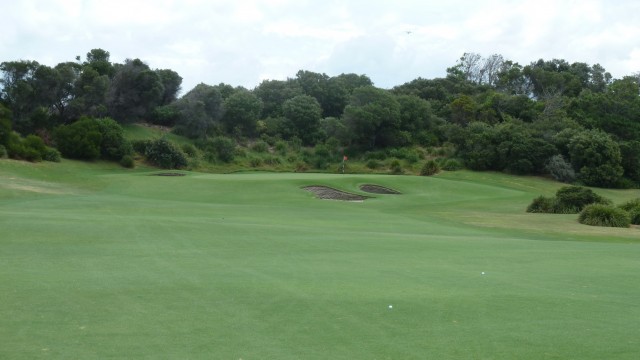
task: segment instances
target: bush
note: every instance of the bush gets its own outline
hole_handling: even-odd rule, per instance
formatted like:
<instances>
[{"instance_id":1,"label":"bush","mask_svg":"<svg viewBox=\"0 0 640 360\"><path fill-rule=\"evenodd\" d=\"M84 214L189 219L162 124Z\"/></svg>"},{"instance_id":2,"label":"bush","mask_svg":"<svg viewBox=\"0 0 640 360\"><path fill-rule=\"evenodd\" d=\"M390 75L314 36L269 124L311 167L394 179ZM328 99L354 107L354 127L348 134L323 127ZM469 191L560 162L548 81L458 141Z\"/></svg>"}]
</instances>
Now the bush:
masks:
<instances>
[{"instance_id":1,"label":"bush","mask_svg":"<svg viewBox=\"0 0 640 360\"><path fill-rule=\"evenodd\" d=\"M261 158L257 157L253 157L249 159L249 163L251 167L258 167L262 166L263 162L263 161Z\"/></svg>"},{"instance_id":2,"label":"bush","mask_svg":"<svg viewBox=\"0 0 640 360\"><path fill-rule=\"evenodd\" d=\"M288 147L286 141L280 140L275 143L275 150L282 155L285 155L287 151Z\"/></svg>"},{"instance_id":3,"label":"bush","mask_svg":"<svg viewBox=\"0 0 640 360\"><path fill-rule=\"evenodd\" d=\"M628 212L630 217L631 224L640 225L640 198L636 198L628 201L618 206L619 208Z\"/></svg>"},{"instance_id":4,"label":"bush","mask_svg":"<svg viewBox=\"0 0 640 360\"><path fill-rule=\"evenodd\" d=\"M275 166L280 165L282 162L280 158L276 156L269 156L264 159L264 163L268 165Z\"/></svg>"},{"instance_id":5,"label":"bush","mask_svg":"<svg viewBox=\"0 0 640 360\"><path fill-rule=\"evenodd\" d=\"M429 176L434 175L440 172L440 168L438 164L437 164L435 160L430 160L426 161L421 170L420 173L421 176Z\"/></svg>"},{"instance_id":6,"label":"bush","mask_svg":"<svg viewBox=\"0 0 640 360\"><path fill-rule=\"evenodd\" d=\"M114 120L110 118L94 119L99 131L101 135L100 150L101 158L108 160L119 160L125 155L131 154L133 149L131 144L124 136L124 129Z\"/></svg>"},{"instance_id":7,"label":"bush","mask_svg":"<svg viewBox=\"0 0 640 360\"><path fill-rule=\"evenodd\" d=\"M132 146L132 147L135 152L141 155L143 155L146 153L147 149L151 144L153 140L135 140L131 142Z\"/></svg>"},{"instance_id":8,"label":"bush","mask_svg":"<svg viewBox=\"0 0 640 360\"><path fill-rule=\"evenodd\" d=\"M545 168L550 174L555 179L560 182L569 183L573 182L576 178L576 174L570 163L561 155L553 155L548 161Z\"/></svg>"},{"instance_id":9,"label":"bush","mask_svg":"<svg viewBox=\"0 0 640 360\"><path fill-rule=\"evenodd\" d=\"M412 149L408 148L404 147L406 148L402 148L392 149L389 154L393 157L400 159L404 159L408 161L408 162L412 164L417 162L419 161L421 157L419 153Z\"/></svg>"},{"instance_id":10,"label":"bush","mask_svg":"<svg viewBox=\"0 0 640 360\"><path fill-rule=\"evenodd\" d=\"M48 147L47 148L42 156L43 160L53 162L60 162L61 160L61 155L59 151L57 149Z\"/></svg>"},{"instance_id":11,"label":"bush","mask_svg":"<svg viewBox=\"0 0 640 360\"><path fill-rule=\"evenodd\" d=\"M557 202L555 198L549 197L539 196L533 200L531 204L527 207L526 212L533 213L556 213Z\"/></svg>"},{"instance_id":12,"label":"bush","mask_svg":"<svg viewBox=\"0 0 640 360\"><path fill-rule=\"evenodd\" d=\"M254 143L251 149L255 152L262 153L264 153L268 151L269 145L268 143L262 140L259 140Z\"/></svg>"},{"instance_id":13,"label":"bush","mask_svg":"<svg viewBox=\"0 0 640 360\"><path fill-rule=\"evenodd\" d=\"M636 198L628 201L624 203L619 205L618 207L626 211L632 211L633 209L640 208L640 198Z\"/></svg>"},{"instance_id":14,"label":"bush","mask_svg":"<svg viewBox=\"0 0 640 360\"><path fill-rule=\"evenodd\" d=\"M211 140L211 144L217 156L217 158L224 162L231 162L233 159L235 154L236 144L234 140L230 138L222 136L218 136Z\"/></svg>"},{"instance_id":15,"label":"bush","mask_svg":"<svg viewBox=\"0 0 640 360\"><path fill-rule=\"evenodd\" d=\"M640 225L640 208L635 208L628 212L630 216L630 220L631 224L638 225Z\"/></svg>"},{"instance_id":16,"label":"bush","mask_svg":"<svg viewBox=\"0 0 640 360\"><path fill-rule=\"evenodd\" d=\"M181 148L182 150L187 156L192 157L196 157L198 153L196 148L194 145L187 143L188 144L183 144Z\"/></svg>"},{"instance_id":17,"label":"bush","mask_svg":"<svg viewBox=\"0 0 640 360\"><path fill-rule=\"evenodd\" d=\"M158 106L153 110L148 118L148 121L153 124L172 127L178 122L180 115L178 108L174 105L165 105L163 106Z\"/></svg>"},{"instance_id":18,"label":"bush","mask_svg":"<svg viewBox=\"0 0 640 360\"><path fill-rule=\"evenodd\" d=\"M6 149L4 145L0 145L0 159L3 159L8 157L8 154Z\"/></svg>"},{"instance_id":19,"label":"bush","mask_svg":"<svg viewBox=\"0 0 640 360\"><path fill-rule=\"evenodd\" d=\"M151 163L162 168L169 169L178 169L187 166L187 160L183 152L174 145L165 139L159 139L151 142L146 150L145 155Z\"/></svg>"},{"instance_id":20,"label":"bush","mask_svg":"<svg viewBox=\"0 0 640 360\"><path fill-rule=\"evenodd\" d=\"M585 207L580 214L578 220L582 224L594 226L613 227L629 227L631 222L629 213L620 208L617 208L609 205L597 204L592 204Z\"/></svg>"},{"instance_id":21,"label":"bush","mask_svg":"<svg viewBox=\"0 0 640 360\"><path fill-rule=\"evenodd\" d=\"M441 165L440 165L443 170L450 171L454 171L463 169L464 166L460 160L453 158L452 158L444 160Z\"/></svg>"},{"instance_id":22,"label":"bush","mask_svg":"<svg viewBox=\"0 0 640 360\"><path fill-rule=\"evenodd\" d=\"M592 204L611 205L611 201L595 193L590 189L578 186L566 186L561 188L556 192L556 196L552 198L546 198L542 196L535 199L527 208L527 212L542 213L573 214L578 213L588 205Z\"/></svg>"},{"instance_id":23,"label":"bush","mask_svg":"<svg viewBox=\"0 0 640 360\"><path fill-rule=\"evenodd\" d=\"M120 161L120 165L126 168L134 168L135 164L133 157L130 155L124 155Z\"/></svg>"},{"instance_id":24,"label":"bush","mask_svg":"<svg viewBox=\"0 0 640 360\"><path fill-rule=\"evenodd\" d=\"M559 189L556 193L556 198L559 206L563 211L563 213L578 213L586 206L590 204L601 204L610 205L612 202L595 193L590 189L578 186L567 186Z\"/></svg>"},{"instance_id":25,"label":"bush","mask_svg":"<svg viewBox=\"0 0 640 360\"><path fill-rule=\"evenodd\" d=\"M384 160L387 158L387 154L383 151L381 150L377 150L379 151L370 151L365 153L364 155L364 159L367 160Z\"/></svg>"},{"instance_id":26,"label":"bush","mask_svg":"<svg viewBox=\"0 0 640 360\"><path fill-rule=\"evenodd\" d=\"M392 174L403 174L404 172L401 165L400 161L396 159L395 159L391 162L390 167L390 169Z\"/></svg>"},{"instance_id":27,"label":"bush","mask_svg":"<svg viewBox=\"0 0 640 360\"><path fill-rule=\"evenodd\" d=\"M58 148L64 157L86 160L94 160L99 158L101 154L102 135L99 127L95 119L85 118L68 125L63 125L57 128L54 134Z\"/></svg>"},{"instance_id":28,"label":"bush","mask_svg":"<svg viewBox=\"0 0 640 360\"><path fill-rule=\"evenodd\" d=\"M374 159L367 160L366 167L370 169L375 169L379 168L381 164L380 163L379 161Z\"/></svg>"}]
</instances>

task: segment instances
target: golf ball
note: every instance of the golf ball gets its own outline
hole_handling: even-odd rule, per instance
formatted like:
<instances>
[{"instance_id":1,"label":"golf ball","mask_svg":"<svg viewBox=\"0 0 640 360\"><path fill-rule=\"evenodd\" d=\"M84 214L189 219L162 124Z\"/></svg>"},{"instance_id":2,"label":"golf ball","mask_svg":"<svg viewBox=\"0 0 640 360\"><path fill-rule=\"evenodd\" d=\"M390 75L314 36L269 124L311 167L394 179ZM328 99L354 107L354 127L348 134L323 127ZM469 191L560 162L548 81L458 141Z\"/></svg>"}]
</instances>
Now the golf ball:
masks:
<instances>
[{"instance_id":1,"label":"golf ball","mask_svg":"<svg viewBox=\"0 0 640 360\"><path fill-rule=\"evenodd\" d=\"M391 305L389 305L388 308L391 309L394 307Z\"/></svg>"},{"instance_id":2,"label":"golf ball","mask_svg":"<svg viewBox=\"0 0 640 360\"><path fill-rule=\"evenodd\" d=\"M485 275L485 272L481 272L482 275Z\"/></svg>"}]
</instances>

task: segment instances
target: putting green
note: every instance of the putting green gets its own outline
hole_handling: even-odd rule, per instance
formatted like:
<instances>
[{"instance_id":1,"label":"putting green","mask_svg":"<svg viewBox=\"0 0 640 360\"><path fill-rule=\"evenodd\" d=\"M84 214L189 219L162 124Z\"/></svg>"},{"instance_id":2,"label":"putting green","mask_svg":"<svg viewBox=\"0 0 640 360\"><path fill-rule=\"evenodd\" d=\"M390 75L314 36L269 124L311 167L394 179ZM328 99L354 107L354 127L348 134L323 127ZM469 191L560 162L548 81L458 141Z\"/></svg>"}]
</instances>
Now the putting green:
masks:
<instances>
[{"instance_id":1,"label":"putting green","mask_svg":"<svg viewBox=\"0 0 640 360\"><path fill-rule=\"evenodd\" d=\"M578 225L575 215L525 214L524 209L534 196L552 194L561 184L542 179L491 173L452 172L433 177L270 173L206 174L184 172L186 176L151 176L152 169L125 170L106 163L89 164L65 160L60 164L32 164L0 159L0 358L15 359L59 358L328 359L635 359L640 350L637 332L640 315L640 228L608 229ZM313 184L371 197L361 202L321 200L302 188ZM596 190L617 202L640 196L640 191ZM399 195L370 194L359 189L365 183L399 190Z\"/></svg>"}]
</instances>

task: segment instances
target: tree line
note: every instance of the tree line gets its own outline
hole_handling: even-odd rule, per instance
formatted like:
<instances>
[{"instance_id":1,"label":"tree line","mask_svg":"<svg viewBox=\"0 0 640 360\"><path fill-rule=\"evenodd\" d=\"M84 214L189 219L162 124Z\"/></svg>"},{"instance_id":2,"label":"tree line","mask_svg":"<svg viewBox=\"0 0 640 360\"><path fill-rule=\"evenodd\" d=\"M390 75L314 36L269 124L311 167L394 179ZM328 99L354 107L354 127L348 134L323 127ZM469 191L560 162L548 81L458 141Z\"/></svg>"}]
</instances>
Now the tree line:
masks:
<instances>
[{"instance_id":1,"label":"tree line","mask_svg":"<svg viewBox=\"0 0 640 360\"><path fill-rule=\"evenodd\" d=\"M31 60L7 61L0 63L0 144L11 157L34 160L56 158L56 148L64 157L122 160L136 149L123 138L120 124L143 122L170 127L176 133L193 139L203 145L230 151L238 142L260 140L272 145L280 141L326 152L327 147L348 152L351 158L368 159L379 156L406 158L419 149L445 147L454 149L446 155L473 170L491 170L522 174L550 175L561 181L608 187L637 187L640 183L640 73L615 79L600 64L570 63L562 59L540 60L522 65L497 55L466 53L448 69L446 77L430 79L421 78L387 89L376 88L369 77L352 73L334 76L303 70L284 80L265 80L252 89L222 83L215 85L201 83L180 96L182 77L171 69L152 69L140 59L128 59L121 63L112 62L108 51L93 48L84 58L50 67Z\"/></svg>"}]
</instances>

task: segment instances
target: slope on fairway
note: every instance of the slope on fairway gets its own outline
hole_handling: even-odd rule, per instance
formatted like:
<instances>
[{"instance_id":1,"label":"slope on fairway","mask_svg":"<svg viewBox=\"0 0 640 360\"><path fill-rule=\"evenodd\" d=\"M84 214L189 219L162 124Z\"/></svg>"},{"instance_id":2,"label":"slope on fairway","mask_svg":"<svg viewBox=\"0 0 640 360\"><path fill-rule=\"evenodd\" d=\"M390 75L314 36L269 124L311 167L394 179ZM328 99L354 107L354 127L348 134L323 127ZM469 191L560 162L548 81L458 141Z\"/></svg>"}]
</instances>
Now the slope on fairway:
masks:
<instances>
[{"instance_id":1,"label":"slope on fairway","mask_svg":"<svg viewBox=\"0 0 640 360\"><path fill-rule=\"evenodd\" d=\"M551 194L561 185L536 178L517 178L500 174L456 172L433 177L250 173L221 175L189 173L182 177L151 176L149 169L123 170L104 164L28 164L0 161L0 339L0 358L99 358L385 359L464 358L519 359L633 359L640 351L637 330L640 266L639 229L598 229L577 224L573 215L525 215L524 208L535 195ZM321 185L365 195L358 187L363 184L377 184L398 190L402 195L378 195L361 203L318 200L302 186ZM616 201L640 195L637 191L606 191Z\"/></svg>"}]
</instances>

